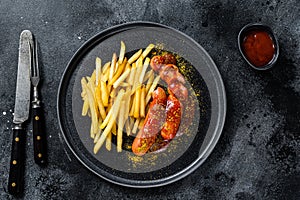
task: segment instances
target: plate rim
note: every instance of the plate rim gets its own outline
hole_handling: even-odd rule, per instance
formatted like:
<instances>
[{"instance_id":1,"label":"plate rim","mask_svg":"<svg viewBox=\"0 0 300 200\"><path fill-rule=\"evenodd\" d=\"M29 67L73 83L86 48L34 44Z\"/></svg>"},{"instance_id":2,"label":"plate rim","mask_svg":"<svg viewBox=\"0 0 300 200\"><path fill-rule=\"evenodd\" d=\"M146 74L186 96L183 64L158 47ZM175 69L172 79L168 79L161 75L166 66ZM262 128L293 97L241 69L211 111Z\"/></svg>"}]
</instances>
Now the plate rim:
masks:
<instances>
[{"instance_id":1,"label":"plate rim","mask_svg":"<svg viewBox=\"0 0 300 200\"><path fill-rule=\"evenodd\" d=\"M119 185L134 188L147 188L158 187L170 184L182 179L192 173L202 165L211 154L217 143L222 133L224 126L226 117L227 105L227 101L225 87L220 73L215 63L211 57L205 49L196 41L192 38L186 34L176 29L166 25L154 22L146 21L134 21L111 26L97 33L91 37L80 46L72 56L65 68L61 77L59 84L57 95L57 113L60 130L59 133L59 137L63 136L64 140L68 147L76 158L88 169L96 175L109 182ZM215 130L212 138L202 154L199 155L197 159L188 166L182 170L170 176L163 178L152 180L147 180L143 181L139 180L130 180L130 182L134 182L136 184L125 183L119 182L111 179L97 172L85 163L79 156L71 146L67 138L66 138L64 129L61 122L61 112L59 106L61 99L61 92L63 85L62 85L64 81L71 64L87 45L93 41L100 36L118 29L133 25L137 25L137 27L149 26L151 27L155 26L157 27L169 29L179 34L188 39L198 47L205 55L209 62L213 64L214 72L218 86L217 89L218 98L218 102L220 109L220 113L218 117L218 125ZM126 178L118 177L118 179L124 179ZM148 182L151 181L151 184Z\"/></svg>"}]
</instances>

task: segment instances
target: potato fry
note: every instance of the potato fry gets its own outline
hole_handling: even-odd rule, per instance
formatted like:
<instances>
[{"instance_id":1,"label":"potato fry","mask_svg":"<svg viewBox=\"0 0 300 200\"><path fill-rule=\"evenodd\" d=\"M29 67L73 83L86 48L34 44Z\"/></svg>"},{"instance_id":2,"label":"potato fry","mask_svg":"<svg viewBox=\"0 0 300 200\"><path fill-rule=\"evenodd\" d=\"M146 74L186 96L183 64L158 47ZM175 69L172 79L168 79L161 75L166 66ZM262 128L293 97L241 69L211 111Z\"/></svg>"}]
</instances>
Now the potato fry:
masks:
<instances>
[{"instance_id":1,"label":"potato fry","mask_svg":"<svg viewBox=\"0 0 300 200\"><path fill-rule=\"evenodd\" d=\"M90 90L93 98L94 98L94 104L95 102L93 110L94 108L98 117L99 114L98 104L97 102L95 94L96 93L95 91L96 89L95 82L90 80L87 84L87 86Z\"/></svg>"},{"instance_id":2,"label":"potato fry","mask_svg":"<svg viewBox=\"0 0 300 200\"><path fill-rule=\"evenodd\" d=\"M127 116L129 116L130 107L131 93L129 86L128 88L127 86L126 91L124 97L124 101L126 102L125 106L125 110L124 117L125 115L127 119Z\"/></svg>"},{"instance_id":3,"label":"potato fry","mask_svg":"<svg viewBox=\"0 0 300 200\"><path fill-rule=\"evenodd\" d=\"M87 81L87 85L91 90L93 94L95 91L95 81L91 80L93 79L89 77L87 77L88 83Z\"/></svg>"},{"instance_id":4,"label":"potato fry","mask_svg":"<svg viewBox=\"0 0 300 200\"><path fill-rule=\"evenodd\" d=\"M107 90L109 94L111 92L113 87L111 86L113 85L108 85L107 83Z\"/></svg>"},{"instance_id":5,"label":"potato fry","mask_svg":"<svg viewBox=\"0 0 300 200\"><path fill-rule=\"evenodd\" d=\"M140 117L145 117L145 112L146 104L145 105L146 98L145 100L146 96L146 88L144 87L141 88L140 103Z\"/></svg>"},{"instance_id":6,"label":"potato fry","mask_svg":"<svg viewBox=\"0 0 300 200\"><path fill-rule=\"evenodd\" d=\"M121 152L122 150L122 141L123 133L124 121L125 111L125 107L126 103L125 100L122 100L120 109L118 118L118 122L117 139L117 152Z\"/></svg>"},{"instance_id":7,"label":"potato fry","mask_svg":"<svg viewBox=\"0 0 300 200\"><path fill-rule=\"evenodd\" d=\"M111 110L112 106L112 100L110 97L110 101L106 109L106 116L103 120L102 124L100 125L100 129L104 129L107 125L109 121L110 117L111 119L112 112L112 108Z\"/></svg>"},{"instance_id":8,"label":"potato fry","mask_svg":"<svg viewBox=\"0 0 300 200\"><path fill-rule=\"evenodd\" d=\"M108 151L111 151L111 145L112 147L111 143L112 145L111 139L112 141L112 134L113 133L109 132L106 139L106 145L105 146Z\"/></svg>"},{"instance_id":9,"label":"potato fry","mask_svg":"<svg viewBox=\"0 0 300 200\"><path fill-rule=\"evenodd\" d=\"M101 59L98 57L96 57L96 62L95 60L96 68L96 83L95 84L96 86L100 84L101 70Z\"/></svg>"},{"instance_id":10,"label":"potato fry","mask_svg":"<svg viewBox=\"0 0 300 200\"><path fill-rule=\"evenodd\" d=\"M101 89L101 95L102 101L104 106L107 107L108 105L109 96L108 91L106 84L106 82L101 81L101 85L100 83Z\"/></svg>"},{"instance_id":11,"label":"potato fry","mask_svg":"<svg viewBox=\"0 0 300 200\"><path fill-rule=\"evenodd\" d=\"M101 81L105 82L108 81L110 72L110 61L109 64L106 70L104 70L105 66L103 68L102 72Z\"/></svg>"},{"instance_id":12,"label":"potato fry","mask_svg":"<svg viewBox=\"0 0 300 200\"><path fill-rule=\"evenodd\" d=\"M81 85L82 89L81 96L83 98L87 96L85 89L83 85L83 83L87 84L87 79L84 77L82 77L81 80Z\"/></svg>"},{"instance_id":13,"label":"potato fry","mask_svg":"<svg viewBox=\"0 0 300 200\"><path fill-rule=\"evenodd\" d=\"M83 83L83 87L84 87L87 93L87 95L90 107L91 115L91 122L92 120L91 126L93 127L92 130L93 133L97 133L98 129L98 125L97 127L98 122L97 115L95 107L94 97L91 91L88 87L87 84Z\"/></svg>"},{"instance_id":14,"label":"potato fry","mask_svg":"<svg viewBox=\"0 0 300 200\"><path fill-rule=\"evenodd\" d=\"M119 78L123 71L127 63L127 58L125 58L123 63L121 63L112 79L109 81L109 85L113 85L115 81Z\"/></svg>"},{"instance_id":15,"label":"potato fry","mask_svg":"<svg viewBox=\"0 0 300 200\"><path fill-rule=\"evenodd\" d=\"M125 124L125 128L127 136L130 136L131 134L131 129L132 129L130 125L130 119L129 121L130 117L126 122Z\"/></svg>"},{"instance_id":16,"label":"potato fry","mask_svg":"<svg viewBox=\"0 0 300 200\"><path fill-rule=\"evenodd\" d=\"M91 123L90 132L90 136L93 140L95 136L94 130L94 126L93 123Z\"/></svg>"},{"instance_id":17,"label":"potato fry","mask_svg":"<svg viewBox=\"0 0 300 200\"><path fill-rule=\"evenodd\" d=\"M118 85L121 87L126 87L130 86L129 83L125 82L122 82ZM127 77L128 77L128 76L127 75ZM126 78L125 77L125 79L126 79Z\"/></svg>"},{"instance_id":18,"label":"potato fry","mask_svg":"<svg viewBox=\"0 0 300 200\"><path fill-rule=\"evenodd\" d=\"M119 62L117 60L116 63L114 70L114 76L116 72L119 67Z\"/></svg>"},{"instance_id":19,"label":"potato fry","mask_svg":"<svg viewBox=\"0 0 300 200\"><path fill-rule=\"evenodd\" d=\"M116 88L123 82L130 73L130 71L132 70L128 69L114 82L113 87Z\"/></svg>"},{"instance_id":20,"label":"potato fry","mask_svg":"<svg viewBox=\"0 0 300 200\"><path fill-rule=\"evenodd\" d=\"M133 92L134 92L136 88L140 86L139 80L141 72L142 72L143 65L142 61L142 57L140 57L136 62L136 73L134 78L133 89L132 87Z\"/></svg>"},{"instance_id":21,"label":"potato fry","mask_svg":"<svg viewBox=\"0 0 300 200\"><path fill-rule=\"evenodd\" d=\"M118 95L114 104L113 104L111 109L112 113L111 117L106 127L103 132L98 141L94 147L94 153L96 154L99 150L103 144L105 140L109 133L111 133L111 128L112 130L113 124L114 124L118 114L122 98L123 98L124 94L125 93L123 89L118 93Z\"/></svg>"},{"instance_id":22,"label":"potato fry","mask_svg":"<svg viewBox=\"0 0 300 200\"><path fill-rule=\"evenodd\" d=\"M114 135L117 135L117 128L116 123L114 123L111 131Z\"/></svg>"},{"instance_id":23,"label":"potato fry","mask_svg":"<svg viewBox=\"0 0 300 200\"><path fill-rule=\"evenodd\" d=\"M103 131L99 128L98 129L98 131L95 135L94 140L94 144L98 141L102 132ZM102 119L100 118L99 117L98 127L100 126L101 122L102 124Z\"/></svg>"},{"instance_id":24,"label":"potato fry","mask_svg":"<svg viewBox=\"0 0 300 200\"><path fill-rule=\"evenodd\" d=\"M98 141L100 136L100 132L98 130L97 134L95 134L93 142L94 142L94 144Z\"/></svg>"},{"instance_id":25,"label":"potato fry","mask_svg":"<svg viewBox=\"0 0 300 200\"><path fill-rule=\"evenodd\" d=\"M154 76L153 72L154 73L152 69L147 72L145 74L143 81L144 82L148 81L151 76Z\"/></svg>"},{"instance_id":26,"label":"potato fry","mask_svg":"<svg viewBox=\"0 0 300 200\"><path fill-rule=\"evenodd\" d=\"M82 116L86 116L88 112L89 107L88 98L86 98L88 97L84 98L84 101L82 109Z\"/></svg>"},{"instance_id":27,"label":"potato fry","mask_svg":"<svg viewBox=\"0 0 300 200\"><path fill-rule=\"evenodd\" d=\"M124 71L126 71L126 70L131 68L131 65L127 62L129 61L127 61Z\"/></svg>"},{"instance_id":28,"label":"potato fry","mask_svg":"<svg viewBox=\"0 0 300 200\"><path fill-rule=\"evenodd\" d=\"M155 46L154 44L149 44L146 48L142 54L142 57L145 58L146 58L146 57Z\"/></svg>"},{"instance_id":29,"label":"potato fry","mask_svg":"<svg viewBox=\"0 0 300 200\"><path fill-rule=\"evenodd\" d=\"M95 84L96 76L96 70L94 70L90 78L89 82L93 82L91 83Z\"/></svg>"},{"instance_id":30,"label":"potato fry","mask_svg":"<svg viewBox=\"0 0 300 200\"><path fill-rule=\"evenodd\" d=\"M106 109L106 114L108 115L109 112L112 106L112 99L110 97L109 103Z\"/></svg>"},{"instance_id":31,"label":"potato fry","mask_svg":"<svg viewBox=\"0 0 300 200\"><path fill-rule=\"evenodd\" d=\"M141 73L139 79L139 83L142 84L144 79L145 74L150 62L150 58L147 57L145 60L144 64L143 65Z\"/></svg>"},{"instance_id":32,"label":"potato fry","mask_svg":"<svg viewBox=\"0 0 300 200\"><path fill-rule=\"evenodd\" d=\"M143 59L141 56L136 62L136 72L135 76L134 81L135 86L138 86L139 81L141 73L142 73L143 67Z\"/></svg>"},{"instance_id":33,"label":"potato fry","mask_svg":"<svg viewBox=\"0 0 300 200\"><path fill-rule=\"evenodd\" d=\"M82 116L86 116L89 108L89 105L87 96L86 91L84 85L85 84L87 84L87 82L85 78L83 77L81 80L82 90L82 94L84 91L85 95L83 98L84 104L83 102L82 112Z\"/></svg>"},{"instance_id":34,"label":"potato fry","mask_svg":"<svg viewBox=\"0 0 300 200\"><path fill-rule=\"evenodd\" d=\"M124 123L125 127L127 134L127 137L129 133L130 135L130 132L128 132L127 131L129 131L129 129L127 125L125 125L129 123L125 123L129 121L128 118L129 120L128 115L129 117L130 106L131 92L130 87L127 87L126 90L124 97L125 104L124 119Z\"/></svg>"},{"instance_id":35,"label":"potato fry","mask_svg":"<svg viewBox=\"0 0 300 200\"><path fill-rule=\"evenodd\" d=\"M104 74L108 72L106 71L110 68L111 62L106 62L108 63L105 63L102 69L102 74Z\"/></svg>"},{"instance_id":36,"label":"potato fry","mask_svg":"<svg viewBox=\"0 0 300 200\"><path fill-rule=\"evenodd\" d=\"M107 125L112 115L112 111L113 112L111 108L110 107L109 111L103 121L101 125L100 124L100 129L104 129Z\"/></svg>"},{"instance_id":37,"label":"potato fry","mask_svg":"<svg viewBox=\"0 0 300 200\"><path fill-rule=\"evenodd\" d=\"M124 42L122 41L121 40L121 45L119 57L119 62L118 60L119 64L123 63L123 61L125 54L126 47Z\"/></svg>"},{"instance_id":38,"label":"potato fry","mask_svg":"<svg viewBox=\"0 0 300 200\"><path fill-rule=\"evenodd\" d=\"M113 88L110 93L109 95L112 99L113 98L116 96L117 90L118 89Z\"/></svg>"},{"instance_id":39,"label":"potato fry","mask_svg":"<svg viewBox=\"0 0 300 200\"><path fill-rule=\"evenodd\" d=\"M131 98L133 98L131 107L130 108L129 116L133 117L135 108L136 100L136 95L135 95Z\"/></svg>"},{"instance_id":40,"label":"potato fry","mask_svg":"<svg viewBox=\"0 0 300 200\"><path fill-rule=\"evenodd\" d=\"M155 89L160 79L160 76L157 76L154 80L150 88L149 89L149 90L146 97L146 103L144 104L148 104L149 100L150 101L152 93Z\"/></svg>"},{"instance_id":41,"label":"potato fry","mask_svg":"<svg viewBox=\"0 0 300 200\"><path fill-rule=\"evenodd\" d=\"M150 75L148 80L146 84L146 92L147 94L154 80L154 72L155 71L151 70L152 73Z\"/></svg>"},{"instance_id":42,"label":"potato fry","mask_svg":"<svg viewBox=\"0 0 300 200\"><path fill-rule=\"evenodd\" d=\"M138 128L139 130L143 127L145 119L146 118L142 118L139 123Z\"/></svg>"},{"instance_id":43,"label":"potato fry","mask_svg":"<svg viewBox=\"0 0 300 200\"><path fill-rule=\"evenodd\" d=\"M141 88L142 87L138 87L136 90L135 97L134 114L132 115L136 118L139 118L140 116L140 110L139 112L140 108Z\"/></svg>"},{"instance_id":44,"label":"potato fry","mask_svg":"<svg viewBox=\"0 0 300 200\"><path fill-rule=\"evenodd\" d=\"M81 96L83 99L86 95L86 92L82 89Z\"/></svg>"},{"instance_id":45,"label":"potato fry","mask_svg":"<svg viewBox=\"0 0 300 200\"><path fill-rule=\"evenodd\" d=\"M113 78L116 65L117 60L117 56L115 52L112 57L111 66L110 67L109 80L111 80Z\"/></svg>"},{"instance_id":46,"label":"potato fry","mask_svg":"<svg viewBox=\"0 0 300 200\"><path fill-rule=\"evenodd\" d=\"M132 129L132 133L136 134L137 132L138 127L140 122L140 118L137 118L135 121L135 122Z\"/></svg>"},{"instance_id":47,"label":"potato fry","mask_svg":"<svg viewBox=\"0 0 300 200\"><path fill-rule=\"evenodd\" d=\"M101 89L101 85L99 85L95 88L95 97L98 107L101 118L104 119L106 118L106 114L103 102L102 103ZM101 84L101 80L100 83Z\"/></svg>"},{"instance_id":48,"label":"potato fry","mask_svg":"<svg viewBox=\"0 0 300 200\"><path fill-rule=\"evenodd\" d=\"M90 94L92 95L94 102L95 103L93 109L95 109L95 110L98 115L98 109L97 111L98 106L96 102L94 94L95 94L95 86L93 82L91 81L89 81L86 85L89 90L90 90ZM89 97L87 94L87 99L89 99ZM90 108L91 110L91 106L90 104Z\"/></svg>"},{"instance_id":49,"label":"potato fry","mask_svg":"<svg viewBox=\"0 0 300 200\"><path fill-rule=\"evenodd\" d=\"M140 56L142 53L142 49L141 49L138 51L128 59L128 63L131 64L135 62Z\"/></svg>"},{"instance_id":50,"label":"potato fry","mask_svg":"<svg viewBox=\"0 0 300 200\"><path fill-rule=\"evenodd\" d=\"M133 63L132 66L132 68L131 68L129 77L128 82L129 84L133 85L134 83L136 71L136 63Z\"/></svg>"},{"instance_id":51,"label":"potato fry","mask_svg":"<svg viewBox=\"0 0 300 200\"><path fill-rule=\"evenodd\" d=\"M130 123L130 128L132 129L134 125L135 121L135 118L131 117L129 117Z\"/></svg>"}]
</instances>

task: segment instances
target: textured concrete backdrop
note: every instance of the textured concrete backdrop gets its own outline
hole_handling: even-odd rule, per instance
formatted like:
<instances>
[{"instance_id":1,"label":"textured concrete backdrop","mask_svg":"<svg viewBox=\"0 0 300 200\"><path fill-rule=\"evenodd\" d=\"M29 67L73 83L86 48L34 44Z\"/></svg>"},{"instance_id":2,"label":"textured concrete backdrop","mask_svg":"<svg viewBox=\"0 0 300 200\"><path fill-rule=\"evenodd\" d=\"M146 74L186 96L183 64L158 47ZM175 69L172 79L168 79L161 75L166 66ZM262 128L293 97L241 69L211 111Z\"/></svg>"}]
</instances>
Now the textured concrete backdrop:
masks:
<instances>
[{"instance_id":1,"label":"textured concrete backdrop","mask_svg":"<svg viewBox=\"0 0 300 200\"><path fill-rule=\"evenodd\" d=\"M17 66L19 33L24 29L30 29L39 40L43 81L41 89L44 102L50 163L46 168L39 168L34 162L31 152L33 151L30 127L27 138L26 182L24 199L170 199L300 199L300 122L300 0L256 0L252 1L218 0L195 0L169 1L157 0L113 1L109 0L97 1L68 0L64 1L40 1L2 0L0 7L0 110L0 182L0 200L13 198L6 192L11 144L11 131L14 103ZM144 20L158 22L180 30L193 38L206 49L214 60L223 78L227 93L228 107L226 122L223 133L214 151L203 165L189 176L171 185L152 189L132 189L111 184L97 177L82 166L70 152L63 141L59 137L59 127L56 112L56 97L59 81L68 62L77 49L89 38L108 27L136 20ZM237 46L237 35L242 26L251 22L260 22L271 26L278 37L280 45L280 55L277 65L271 70L264 72L255 71L248 66L239 54Z\"/></svg>"}]
</instances>

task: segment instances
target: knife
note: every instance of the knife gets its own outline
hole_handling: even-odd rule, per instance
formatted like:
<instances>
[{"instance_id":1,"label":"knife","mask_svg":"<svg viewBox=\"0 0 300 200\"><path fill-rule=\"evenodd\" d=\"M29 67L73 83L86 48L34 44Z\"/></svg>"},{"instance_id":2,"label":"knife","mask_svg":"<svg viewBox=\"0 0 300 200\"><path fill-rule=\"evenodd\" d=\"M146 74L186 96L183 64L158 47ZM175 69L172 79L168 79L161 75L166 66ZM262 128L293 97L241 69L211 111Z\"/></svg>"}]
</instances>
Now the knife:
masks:
<instances>
[{"instance_id":1,"label":"knife","mask_svg":"<svg viewBox=\"0 0 300 200\"><path fill-rule=\"evenodd\" d=\"M30 43L29 42L30 47L31 69L31 83L33 87L33 93L32 110L33 132L34 157L35 163L40 164L38 165L43 166L47 164L46 145L46 136L44 130L44 118L43 111L39 97L38 86L40 79L39 67L38 56L38 48L36 39L33 40L34 44Z\"/></svg>"},{"instance_id":2,"label":"knife","mask_svg":"<svg viewBox=\"0 0 300 200\"><path fill-rule=\"evenodd\" d=\"M9 173L8 186L8 191L10 194L17 195L23 192L24 187L23 182L24 182L25 148L26 133L24 129L23 124L28 119L29 115L30 99L30 91L31 87L30 78L30 48L29 44L33 39L32 33L28 30L24 30L20 36L19 47L18 70L17 75L16 92L14 112L13 122L14 124L12 131L13 131L13 136L11 154L10 169Z\"/></svg>"}]
</instances>

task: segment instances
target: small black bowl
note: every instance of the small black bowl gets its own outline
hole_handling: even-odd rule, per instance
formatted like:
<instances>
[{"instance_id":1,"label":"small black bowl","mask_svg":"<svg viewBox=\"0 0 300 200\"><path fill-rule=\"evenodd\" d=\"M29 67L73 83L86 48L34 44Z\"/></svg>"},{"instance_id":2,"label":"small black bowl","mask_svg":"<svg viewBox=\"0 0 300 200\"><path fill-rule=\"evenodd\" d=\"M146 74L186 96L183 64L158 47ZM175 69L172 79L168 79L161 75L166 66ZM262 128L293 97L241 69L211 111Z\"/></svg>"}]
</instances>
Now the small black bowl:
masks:
<instances>
[{"instance_id":1,"label":"small black bowl","mask_svg":"<svg viewBox=\"0 0 300 200\"><path fill-rule=\"evenodd\" d=\"M279 55L279 46L278 41L276 37L271 28L265 25L258 23L250 23L252 24L248 24L242 28L238 35L238 44L239 50L243 57L249 65L253 68L257 70L266 70L271 68L276 62ZM250 31L254 31L256 30L265 31L265 32L269 34L269 35L273 41L275 49L273 57L266 65L260 66L256 66L250 62L246 56L242 47L243 39L245 38L246 34L250 32Z\"/></svg>"}]
</instances>

